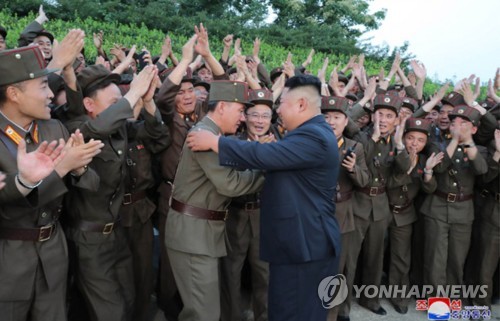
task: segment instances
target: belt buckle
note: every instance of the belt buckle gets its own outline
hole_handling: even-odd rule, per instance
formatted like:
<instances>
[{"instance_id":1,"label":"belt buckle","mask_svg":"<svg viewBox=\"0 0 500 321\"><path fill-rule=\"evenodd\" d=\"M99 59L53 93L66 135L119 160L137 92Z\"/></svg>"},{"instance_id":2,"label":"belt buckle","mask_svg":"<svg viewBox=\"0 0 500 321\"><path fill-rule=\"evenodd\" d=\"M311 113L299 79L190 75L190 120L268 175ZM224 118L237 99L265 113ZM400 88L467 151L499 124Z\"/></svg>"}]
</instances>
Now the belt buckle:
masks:
<instances>
[{"instance_id":1,"label":"belt buckle","mask_svg":"<svg viewBox=\"0 0 500 321\"><path fill-rule=\"evenodd\" d=\"M399 214L401 209L402 209L403 206L399 205L393 205L393 213L395 214Z\"/></svg>"},{"instance_id":2,"label":"belt buckle","mask_svg":"<svg viewBox=\"0 0 500 321\"><path fill-rule=\"evenodd\" d=\"M102 229L102 234L107 235L111 233L113 231L114 227L114 221L113 223L109 223L105 224L103 230Z\"/></svg>"},{"instance_id":3,"label":"belt buckle","mask_svg":"<svg viewBox=\"0 0 500 321\"><path fill-rule=\"evenodd\" d=\"M51 237L54 225L48 225L50 226L45 226L41 227L39 233L37 242L43 242L49 240ZM49 231L47 235L45 235L46 231Z\"/></svg>"},{"instance_id":4,"label":"belt buckle","mask_svg":"<svg viewBox=\"0 0 500 321\"><path fill-rule=\"evenodd\" d=\"M128 205L132 203L132 194L128 193L123 195L125 196L124 197L122 203L124 205Z\"/></svg>"},{"instance_id":5,"label":"belt buckle","mask_svg":"<svg viewBox=\"0 0 500 321\"><path fill-rule=\"evenodd\" d=\"M457 194L453 193L448 193L447 196L447 202L452 203L454 203L455 202L457 198Z\"/></svg>"},{"instance_id":6,"label":"belt buckle","mask_svg":"<svg viewBox=\"0 0 500 321\"><path fill-rule=\"evenodd\" d=\"M480 194L481 197L486 198L490 193L487 189L483 189Z\"/></svg>"},{"instance_id":7,"label":"belt buckle","mask_svg":"<svg viewBox=\"0 0 500 321\"><path fill-rule=\"evenodd\" d=\"M374 196L378 195L378 189L380 188L376 187L370 187L369 196Z\"/></svg>"},{"instance_id":8,"label":"belt buckle","mask_svg":"<svg viewBox=\"0 0 500 321\"><path fill-rule=\"evenodd\" d=\"M224 218L223 220L226 221L228 217L229 212L230 211L226 209L225 211Z\"/></svg>"},{"instance_id":9,"label":"belt buckle","mask_svg":"<svg viewBox=\"0 0 500 321\"><path fill-rule=\"evenodd\" d=\"M246 203L245 204L245 210L248 211L252 210L256 210L257 206L258 206L258 202L248 202Z\"/></svg>"}]
</instances>

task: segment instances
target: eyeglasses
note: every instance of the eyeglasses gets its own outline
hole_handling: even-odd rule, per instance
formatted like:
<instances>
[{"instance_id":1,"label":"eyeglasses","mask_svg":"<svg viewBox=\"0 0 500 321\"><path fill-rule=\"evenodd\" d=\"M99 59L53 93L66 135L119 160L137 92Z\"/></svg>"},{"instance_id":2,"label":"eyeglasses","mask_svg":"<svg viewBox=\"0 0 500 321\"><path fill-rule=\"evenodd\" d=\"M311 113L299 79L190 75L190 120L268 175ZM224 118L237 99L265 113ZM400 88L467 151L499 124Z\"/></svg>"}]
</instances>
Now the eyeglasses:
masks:
<instances>
[{"instance_id":1,"label":"eyeglasses","mask_svg":"<svg viewBox=\"0 0 500 321\"><path fill-rule=\"evenodd\" d=\"M251 114L247 114L247 117L250 119L256 120L259 119L265 120L269 120L273 117L271 116L273 115L265 113L267 114L249 113Z\"/></svg>"}]
</instances>

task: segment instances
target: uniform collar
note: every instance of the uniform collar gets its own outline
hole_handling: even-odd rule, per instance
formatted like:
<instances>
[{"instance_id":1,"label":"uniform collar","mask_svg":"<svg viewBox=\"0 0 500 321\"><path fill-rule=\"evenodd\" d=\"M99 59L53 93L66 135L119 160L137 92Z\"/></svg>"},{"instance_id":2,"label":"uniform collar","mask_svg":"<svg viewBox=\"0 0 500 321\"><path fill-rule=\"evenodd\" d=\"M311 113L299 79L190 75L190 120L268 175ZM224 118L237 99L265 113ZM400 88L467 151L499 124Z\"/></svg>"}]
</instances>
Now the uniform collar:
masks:
<instances>
[{"instance_id":1,"label":"uniform collar","mask_svg":"<svg viewBox=\"0 0 500 321\"><path fill-rule=\"evenodd\" d=\"M33 139L34 143L38 143L39 139L38 125L36 120L32 121L28 130L26 130L21 126L17 124L8 118L5 114L0 111L0 128L5 134L8 137L17 145L21 139L26 139L28 144L33 143L28 140Z\"/></svg>"}]
</instances>

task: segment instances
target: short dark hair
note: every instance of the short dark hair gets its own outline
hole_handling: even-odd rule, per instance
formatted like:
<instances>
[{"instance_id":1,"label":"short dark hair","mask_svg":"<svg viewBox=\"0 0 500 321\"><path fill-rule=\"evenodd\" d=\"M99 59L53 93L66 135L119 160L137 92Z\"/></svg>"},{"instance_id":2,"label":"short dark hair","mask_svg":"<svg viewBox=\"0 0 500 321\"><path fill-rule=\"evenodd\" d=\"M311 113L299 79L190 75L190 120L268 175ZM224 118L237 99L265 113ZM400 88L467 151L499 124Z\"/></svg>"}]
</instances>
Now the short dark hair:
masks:
<instances>
[{"instance_id":1,"label":"short dark hair","mask_svg":"<svg viewBox=\"0 0 500 321\"><path fill-rule=\"evenodd\" d=\"M302 87L310 86L316 89L319 96L320 94L321 96L321 82L318 77L310 75L302 74L303 75L298 75L290 78L286 81L285 86L287 89L288 87L290 91L291 90Z\"/></svg>"},{"instance_id":2,"label":"short dark hair","mask_svg":"<svg viewBox=\"0 0 500 321\"><path fill-rule=\"evenodd\" d=\"M94 86L92 86L89 88L83 90L83 97L88 97L94 99L95 99L98 91L107 87L111 84L113 83L117 84L111 80L106 80Z\"/></svg>"},{"instance_id":3,"label":"short dark hair","mask_svg":"<svg viewBox=\"0 0 500 321\"><path fill-rule=\"evenodd\" d=\"M0 86L0 106L2 106L7 100L7 88L13 86L18 88L22 91L24 91L24 82L19 82L19 83L3 85Z\"/></svg>"}]
</instances>

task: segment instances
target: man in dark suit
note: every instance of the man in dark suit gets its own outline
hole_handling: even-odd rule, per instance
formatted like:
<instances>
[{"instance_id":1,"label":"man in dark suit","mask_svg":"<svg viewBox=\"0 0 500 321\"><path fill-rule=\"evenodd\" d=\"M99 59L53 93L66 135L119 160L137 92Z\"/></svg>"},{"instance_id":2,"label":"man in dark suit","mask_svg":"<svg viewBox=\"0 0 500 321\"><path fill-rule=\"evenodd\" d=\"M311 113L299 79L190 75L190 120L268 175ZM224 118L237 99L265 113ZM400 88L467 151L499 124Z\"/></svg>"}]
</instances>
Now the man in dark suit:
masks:
<instances>
[{"instance_id":1,"label":"man in dark suit","mask_svg":"<svg viewBox=\"0 0 500 321\"><path fill-rule=\"evenodd\" d=\"M334 215L335 207L333 200L339 167L338 150L335 137L331 129L320 112L321 99L320 94L321 83L315 76L301 75L289 79L282 94L278 113L288 133L280 142L265 144L255 142L248 142L220 137L204 131L193 131L188 136L187 143L193 150L204 150L211 149L219 153L219 160L222 165L267 170L266 179L261 200L261 258L269 263L270 273L269 296L269 320L326 320L327 310L323 308L317 295L320 282L327 276L336 274L340 249L340 231Z\"/></svg>"}]
</instances>

